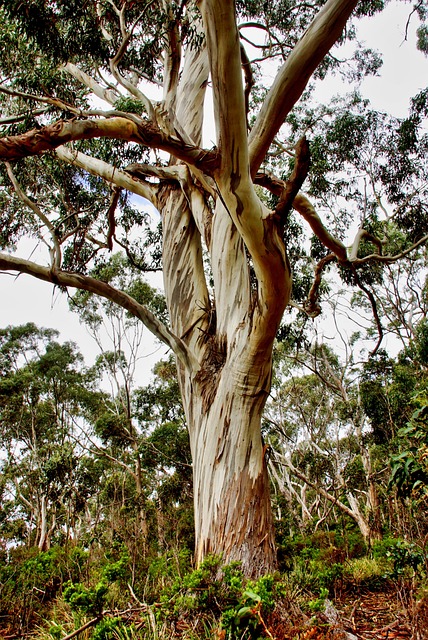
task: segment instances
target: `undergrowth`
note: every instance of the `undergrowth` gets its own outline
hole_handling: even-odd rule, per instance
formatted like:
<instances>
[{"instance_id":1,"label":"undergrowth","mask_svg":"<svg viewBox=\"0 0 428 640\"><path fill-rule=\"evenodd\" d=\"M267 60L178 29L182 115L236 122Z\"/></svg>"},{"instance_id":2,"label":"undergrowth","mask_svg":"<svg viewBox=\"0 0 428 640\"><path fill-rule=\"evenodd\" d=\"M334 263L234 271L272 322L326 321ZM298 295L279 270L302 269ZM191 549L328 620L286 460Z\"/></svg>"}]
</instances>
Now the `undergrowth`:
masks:
<instances>
[{"instance_id":1,"label":"undergrowth","mask_svg":"<svg viewBox=\"0 0 428 640\"><path fill-rule=\"evenodd\" d=\"M10 558L0 570L0 631L6 635L32 635L35 640L62 640L76 631L80 640L168 640L172 637L193 640L217 637L221 640L256 640L260 638L300 638L321 619L327 602L338 600L349 591L361 589L390 589L394 584L404 604L417 620L418 611L424 611L422 604L427 598L427 552L422 546L395 539L377 544L369 553L344 553L331 535L289 541L288 556L280 572L253 580L246 580L238 562L224 566L219 557L209 557L197 568L192 568L190 553L184 549L155 556L143 566L135 568L123 543L109 550L72 548L67 551L58 547L45 552L19 549L11 551Z\"/></svg>"}]
</instances>

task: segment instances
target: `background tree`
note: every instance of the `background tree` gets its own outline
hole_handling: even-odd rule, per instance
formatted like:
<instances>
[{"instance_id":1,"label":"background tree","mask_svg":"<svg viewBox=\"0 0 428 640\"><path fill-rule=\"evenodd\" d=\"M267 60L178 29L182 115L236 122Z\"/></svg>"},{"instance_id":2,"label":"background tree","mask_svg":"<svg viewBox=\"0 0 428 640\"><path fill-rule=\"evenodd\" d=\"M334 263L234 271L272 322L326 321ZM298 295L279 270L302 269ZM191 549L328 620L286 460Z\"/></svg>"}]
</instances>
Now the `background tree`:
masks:
<instances>
[{"instance_id":1,"label":"background tree","mask_svg":"<svg viewBox=\"0 0 428 640\"><path fill-rule=\"evenodd\" d=\"M83 368L83 358L72 343L56 343L57 331L40 329L31 323L17 327L9 327L0 331L0 440L5 456L2 461L3 481L8 515L3 533L12 540L23 539L29 547L37 545L40 550L48 550L53 534L60 532L66 539L76 534L76 524L85 505L86 492L91 488L82 486L81 468L85 455L83 432L87 408L94 402L93 376Z\"/></svg>"},{"instance_id":2,"label":"background tree","mask_svg":"<svg viewBox=\"0 0 428 640\"><path fill-rule=\"evenodd\" d=\"M274 480L281 491L298 508L300 530L318 528L324 521L330 528L333 516L337 521L340 514L352 519L369 545L381 536L378 488L379 480L374 472L372 454L367 442L369 423L361 402L358 369L351 356L345 364L326 346L315 342L306 352L301 349L288 353L283 343L277 350L278 365L271 396L266 407L264 422L265 438L271 447L270 466Z\"/></svg>"},{"instance_id":3,"label":"background tree","mask_svg":"<svg viewBox=\"0 0 428 640\"><path fill-rule=\"evenodd\" d=\"M198 563L207 553L223 553L225 561L240 560L247 575L274 568L275 556L266 459L260 433L261 413L270 388L273 341L292 294L291 263L297 273L294 302L312 317L318 314L322 272L336 263L348 284L359 287L370 299L383 265L396 261L425 243L427 230L421 180L421 119L426 107L425 93L413 104L415 116L404 123L376 116L356 97L352 114L343 106L311 113L296 106L314 73L320 77L341 64L330 52L335 43L354 38L353 21L344 29L353 12L355 18L382 10L384 3L353 0L330 0L301 5L284 0L263 4L217 0L176 3L97 2L90 5L58 1L54 6L5 0L1 9L2 43L1 84L4 136L0 141L0 158L5 161L2 200L2 247L11 249L27 233L49 245L48 267L4 252L0 256L0 269L24 272L61 287L77 287L113 301L134 315L174 352L192 453L195 506L196 552ZM156 232L127 197L127 191L147 198L162 215L162 262L169 326L131 295L87 274L87 269L117 242L124 247L133 266L157 268L160 256ZM353 61L346 61L354 80L379 68L378 56L357 48ZM256 38L256 57L280 63L272 87L257 83L251 38ZM216 129L214 149L203 147L204 104L210 80ZM304 132L313 136L310 187L313 198L333 208L332 220L318 214L312 201L299 190L308 175L310 156ZM374 194L369 200L347 170L356 165L369 171ZM311 253L296 251L299 220L303 219L313 235ZM356 209L361 226L346 250L344 229ZM372 170L365 155L367 139L380 159ZM267 205L259 185L275 196ZM385 213L385 201L394 208L393 217ZM278 160L278 150L289 157L289 163ZM345 199L343 207L336 202L339 195Z\"/></svg>"}]
</instances>

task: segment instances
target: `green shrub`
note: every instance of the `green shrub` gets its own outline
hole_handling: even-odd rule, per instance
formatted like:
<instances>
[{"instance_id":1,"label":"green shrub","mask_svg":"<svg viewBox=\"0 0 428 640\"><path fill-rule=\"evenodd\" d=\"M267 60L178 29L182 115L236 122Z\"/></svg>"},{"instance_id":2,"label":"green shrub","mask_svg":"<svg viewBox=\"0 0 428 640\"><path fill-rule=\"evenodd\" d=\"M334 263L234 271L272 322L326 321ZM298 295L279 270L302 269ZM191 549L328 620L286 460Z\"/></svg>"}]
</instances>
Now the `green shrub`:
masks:
<instances>
[{"instance_id":1,"label":"green shrub","mask_svg":"<svg viewBox=\"0 0 428 640\"><path fill-rule=\"evenodd\" d=\"M112 640L112 638L116 638L116 633L123 625L121 618L115 617L110 618L105 618L100 621L94 628L92 633L91 640Z\"/></svg>"},{"instance_id":2,"label":"green shrub","mask_svg":"<svg viewBox=\"0 0 428 640\"><path fill-rule=\"evenodd\" d=\"M105 605L105 601L109 586L105 581L101 581L92 588L88 588L80 583L74 584L70 582L66 586L63 592L63 597L65 602L68 603L73 611L80 611L95 616L100 615Z\"/></svg>"},{"instance_id":3,"label":"green shrub","mask_svg":"<svg viewBox=\"0 0 428 640\"><path fill-rule=\"evenodd\" d=\"M415 543L398 540L392 545L391 545L386 554L388 558L392 561L392 569L389 575L393 578L397 578L412 575L416 575L423 576L425 566L427 558L425 553L422 548L417 546Z\"/></svg>"}]
</instances>

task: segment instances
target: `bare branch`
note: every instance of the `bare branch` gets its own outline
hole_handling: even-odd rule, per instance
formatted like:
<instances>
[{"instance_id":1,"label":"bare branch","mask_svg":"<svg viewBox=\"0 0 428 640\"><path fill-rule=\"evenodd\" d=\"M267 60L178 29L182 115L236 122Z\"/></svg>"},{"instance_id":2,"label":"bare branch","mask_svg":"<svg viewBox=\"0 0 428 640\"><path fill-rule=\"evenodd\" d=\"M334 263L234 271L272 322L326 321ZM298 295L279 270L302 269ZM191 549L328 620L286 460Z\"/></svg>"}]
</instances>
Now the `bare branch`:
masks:
<instances>
[{"instance_id":1,"label":"bare branch","mask_svg":"<svg viewBox=\"0 0 428 640\"><path fill-rule=\"evenodd\" d=\"M37 203L30 199L23 191L15 176L9 163L5 163L8 175L12 183L14 189L17 195L22 202L33 211L37 218L39 218L48 230L52 239L53 247L49 247L49 251L52 263L52 267L59 267L61 260L61 250L57 235L56 234L55 229L51 222L41 210Z\"/></svg>"},{"instance_id":2,"label":"bare branch","mask_svg":"<svg viewBox=\"0 0 428 640\"><path fill-rule=\"evenodd\" d=\"M295 161L294 168L291 175L287 181L281 195L275 210L275 213L284 225L287 215L292 206L294 201L308 174L310 163L310 159L309 144L304 136L298 142L296 146Z\"/></svg>"},{"instance_id":3,"label":"bare branch","mask_svg":"<svg viewBox=\"0 0 428 640\"><path fill-rule=\"evenodd\" d=\"M137 178L131 177L124 171L117 168L101 160L77 151L72 150L64 146L60 146L54 151L59 159L73 165L81 168L96 176L100 177L119 188L123 188L148 200L155 206L157 206L156 190L148 182L143 182Z\"/></svg>"},{"instance_id":4,"label":"bare branch","mask_svg":"<svg viewBox=\"0 0 428 640\"><path fill-rule=\"evenodd\" d=\"M184 342L170 331L154 314L126 293L113 287L109 284L82 274L65 272L61 270L44 267L33 262L21 259L4 253L0 253L0 271L15 271L28 274L41 280L63 287L71 287L91 292L114 302L142 321L145 326L161 341L172 349L175 354L186 367L198 366L192 360L192 356Z\"/></svg>"},{"instance_id":5,"label":"bare branch","mask_svg":"<svg viewBox=\"0 0 428 640\"><path fill-rule=\"evenodd\" d=\"M33 117L43 114L47 112L48 108L43 108L45 109L31 110L27 111L27 113L8 116L9 117L0 118L0 126L14 123L23 121L30 116Z\"/></svg>"},{"instance_id":6,"label":"bare branch","mask_svg":"<svg viewBox=\"0 0 428 640\"><path fill-rule=\"evenodd\" d=\"M417 248L424 244L428 241L428 233L422 237L416 242L406 249L399 253L394 255L388 255L370 254L362 258L355 258L352 262L353 265L357 266L371 262L378 262L385 263L389 264L397 261L403 258L408 255Z\"/></svg>"},{"instance_id":7,"label":"bare branch","mask_svg":"<svg viewBox=\"0 0 428 640\"><path fill-rule=\"evenodd\" d=\"M69 61L64 67L64 69L80 82L86 86L98 97L113 105L120 98L120 94L111 89L105 88L98 84L95 80L82 70Z\"/></svg>"},{"instance_id":8,"label":"bare branch","mask_svg":"<svg viewBox=\"0 0 428 640\"><path fill-rule=\"evenodd\" d=\"M376 300L374 295L364 284L361 280L354 265L353 266L352 270L357 284L360 289L365 293L369 300L371 306L377 329L378 333L378 340L374 348L370 353L371 356L374 356L378 350L382 342L384 333L382 324L378 313Z\"/></svg>"},{"instance_id":9,"label":"bare branch","mask_svg":"<svg viewBox=\"0 0 428 640\"><path fill-rule=\"evenodd\" d=\"M327 265L336 260L337 258L336 254L331 253L320 260L315 269L314 277L314 281L312 285L306 301L305 300L304 309L308 316L312 318L317 317L321 312L321 308L319 304L319 287L321 283L322 274Z\"/></svg>"},{"instance_id":10,"label":"bare branch","mask_svg":"<svg viewBox=\"0 0 428 640\"><path fill-rule=\"evenodd\" d=\"M150 99L143 93L131 82L120 73L118 69L118 64L122 59L126 52L135 28L155 0L150 0L146 5L143 10L137 18L129 31L127 31L125 21L125 13L127 6L126 1L123 5L119 13L120 25L122 36L122 42L115 56L110 61L110 69L113 76L128 92L142 102L150 118L154 118L154 112L153 105Z\"/></svg>"},{"instance_id":11,"label":"bare branch","mask_svg":"<svg viewBox=\"0 0 428 640\"><path fill-rule=\"evenodd\" d=\"M40 129L34 129L21 135L0 138L0 160L7 161L18 160L28 156L41 154L46 151L52 150L67 142L84 139L105 138L119 139L138 143L148 147L161 149L210 175L218 165L219 159L217 152L205 150L195 145L190 144L178 135L167 135L154 123L137 117L132 114L122 114L127 117L120 116L107 118L65 121L61 120Z\"/></svg>"},{"instance_id":12,"label":"bare branch","mask_svg":"<svg viewBox=\"0 0 428 640\"><path fill-rule=\"evenodd\" d=\"M38 102L51 105L61 109L72 111L76 111L74 106L61 100L57 98L42 96L38 96L24 92L19 91L10 89L4 85L0 85L0 92L8 95Z\"/></svg>"},{"instance_id":13,"label":"bare branch","mask_svg":"<svg viewBox=\"0 0 428 640\"><path fill-rule=\"evenodd\" d=\"M221 169L219 177L236 174L242 182L248 184L248 152L244 89L243 88L239 34L237 29L234 3L227 0L201 0L200 7L205 29L212 79L214 103L214 113L218 139L217 143L221 153Z\"/></svg>"},{"instance_id":14,"label":"bare branch","mask_svg":"<svg viewBox=\"0 0 428 640\"><path fill-rule=\"evenodd\" d=\"M360 227L356 235L353 243L351 249L349 259L351 261L356 261L360 244L363 239L367 239L378 248L379 256L382 252L382 246L386 243L377 238L361 227Z\"/></svg>"},{"instance_id":15,"label":"bare branch","mask_svg":"<svg viewBox=\"0 0 428 640\"><path fill-rule=\"evenodd\" d=\"M293 207L308 223L314 233L326 247L334 253L339 262L343 263L347 262L347 253L345 245L338 239L331 235L329 231L326 229L317 213L307 197L300 192L295 198L293 202Z\"/></svg>"},{"instance_id":16,"label":"bare branch","mask_svg":"<svg viewBox=\"0 0 428 640\"><path fill-rule=\"evenodd\" d=\"M165 52L164 71L163 99L165 103L167 112L171 116L176 100L176 93L178 85L181 57L181 46L179 30L169 2L165 8L168 15L169 24L167 29L168 45Z\"/></svg>"},{"instance_id":17,"label":"bare branch","mask_svg":"<svg viewBox=\"0 0 428 640\"><path fill-rule=\"evenodd\" d=\"M111 199L109 207L107 214L108 221L107 244L108 249L111 251L113 250L113 240L116 226L115 213L119 201L120 193L120 189L117 187L113 187Z\"/></svg>"}]
</instances>

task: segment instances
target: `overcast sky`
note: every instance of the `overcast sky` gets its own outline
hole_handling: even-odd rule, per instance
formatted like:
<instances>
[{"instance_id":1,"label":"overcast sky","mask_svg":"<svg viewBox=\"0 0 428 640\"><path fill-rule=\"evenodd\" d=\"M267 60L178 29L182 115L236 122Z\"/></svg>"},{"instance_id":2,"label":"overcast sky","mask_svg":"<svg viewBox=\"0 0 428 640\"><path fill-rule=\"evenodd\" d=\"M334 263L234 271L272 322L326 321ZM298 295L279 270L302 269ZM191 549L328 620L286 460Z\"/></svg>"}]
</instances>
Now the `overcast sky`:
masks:
<instances>
[{"instance_id":1,"label":"overcast sky","mask_svg":"<svg viewBox=\"0 0 428 640\"><path fill-rule=\"evenodd\" d=\"M428 60L415 48L415 31L418 24L415 16L408 31L408 41L404 40L406 22L411 8L409 4L392 2L381 15L364 21L362 26L363 36L366 45L378 50L384 55L384 64L379 73L379 77L365 79L361 88L362 93L370 99L373 107L390 113L396 116L404 116L407 111L409 98L427 85L428 75ZM25 275L17 277L0 272L0 326L15 325L31 321L41 326L59 329L61 340L72 340L77 342L88 363L91 363L99 351L84 327L80 324L77 316L69 312L66 295L60 293L52 286ZM142 353L142 364L139 375L145 382L155 361L166 354L166 347L154 346L150 334L146 332L147 340ZM322 92L325 99L339 92L352 90L350 86L343 85L337 77L324 82ZM38 254L37 249L32 255L19 255L37 262Z\"/></svg>"}]
</instances>

